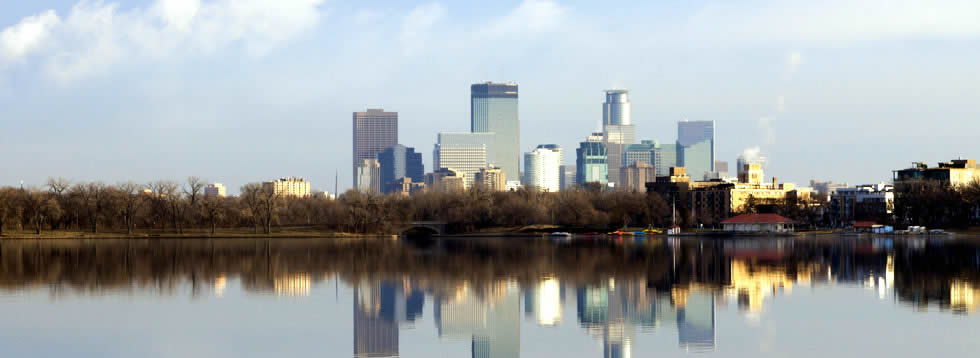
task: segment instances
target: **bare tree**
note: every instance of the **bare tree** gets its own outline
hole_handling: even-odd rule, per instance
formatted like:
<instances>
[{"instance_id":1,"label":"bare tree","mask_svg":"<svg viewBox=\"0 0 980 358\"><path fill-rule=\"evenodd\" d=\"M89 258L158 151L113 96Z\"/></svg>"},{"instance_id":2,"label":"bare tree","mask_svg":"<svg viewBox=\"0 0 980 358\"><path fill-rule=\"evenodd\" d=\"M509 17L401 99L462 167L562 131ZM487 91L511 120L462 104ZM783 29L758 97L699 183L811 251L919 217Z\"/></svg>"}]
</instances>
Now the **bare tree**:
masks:
<instances>
[{"instance_id":1,"label":"bare tree","mask_svg":"<svg viewBox=\"0 0 980 358\"><path fill-rule=\"evenodd\" d=\"M154 193L166 204L166 208L169 214L175 233L179 234L183 233L183 222L182 218L184 213L184 199L183 194L179 189L181 188L176 182L169 180L155 182L155 186L158 192Z\"/></svg>"},{"instance_id":2,"label":"bare tree","mask_svg":"<svg viewBox=\"0 0 980 358\"><path fill-rule=\"evenodd\" d=\"M203 214L209 223L211 236L215 234L217 221L223 219L225 214L224 198L216 196L205 196L201 205Z\"/></svg>"},{"instance_id":3,"label":"bare tree","mask_svg":"<svg viewBox=\"0 0 980 358\"><path fill-rule=\"evenodd\" d=\"M56 178L50 177L47 181L46 186L51 193L53 194L59 205L63 210L67 210L70 206L70 190L72 186L72 182L70 180L60 177ZM70 215L63 215L67 219L61 222L57 221L52 222L53 229L58 229L60 223L67 227L71 219L72 219Z\"/></svg>"},{"instance_id":4,"label":"bare tree","mask_svg":"<svg viewBox=\"0 0 980 358\"><path fill-rule=\"evenodd\" d=\"M17 199L16 190L12 188L0 188L0 236L3 236L3 228L7 221L6 219L14 212L17 211L20 204Z\"/></svg>"},{"instance_id":5,"label":"bare tree","mask_svg":"<svg viewBox=\"0 0 980 358\"><path fill-rule=\"evenodd\" d=\"M119 214L126 228L127 235L131 235L135 225L135 220L137 213L143 206L147 198L142 192L143 187L133 182L125 182L117 185L114 197L118 204Z\"/></svg>"},{"instance_id":6,"label":"bare tree","mask_svg":"<svg viewBox=\"0 0 980 358\"><path fill-rule=\"evenodd\" d=\"M28 190L23 191L23 206L27 217L31 225L35 229L35 234L40 235L43 225L49 220L56 220L61 216L62 211L58 203L50 194L39 189L32 188Z\"/></svg>"},{"instance_id":7,"label":"bare tree","mask_svg":"<svg viewBox=\"0 0 980 358\"><path fill-rule=\"evenodd\" d=\"M90 223L92 232L97 233L99 229L99 223L105 216L105 212L110 205L110 192L103 182L94 182L76 185L77 191L80 197L82 205L86 212Z\"/></svg>"}]
</instances>

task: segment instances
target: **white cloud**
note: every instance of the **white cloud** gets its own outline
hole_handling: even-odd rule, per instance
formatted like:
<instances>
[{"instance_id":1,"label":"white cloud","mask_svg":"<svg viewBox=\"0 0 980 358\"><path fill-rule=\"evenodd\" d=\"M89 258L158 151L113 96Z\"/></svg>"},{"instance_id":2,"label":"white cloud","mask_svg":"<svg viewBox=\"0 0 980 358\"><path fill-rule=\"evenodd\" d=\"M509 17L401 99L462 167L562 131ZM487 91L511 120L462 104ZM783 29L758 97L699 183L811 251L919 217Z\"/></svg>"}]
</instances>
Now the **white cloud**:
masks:
<instances>
[{"instance_id":1,"label":"white cloud","mask_svg":"<svg viewBox=\"0 0 980 358\"><path fill-rule=\"evenodd\" d=\"M46 74L55 81L64 84L101 73L111 66L125 60L158 59L179 59L195 56L206 56L239 45L251 56L262 56L283 43L315 27L322 17L319 7L325 0L157 0L147 8L121 10L118 3L83 0L74 6L64 21L60 21L52 9L38 15L26 18L19 24L3 30L3 51L9 57L23 56L27 51L44 46L44 50L40 51Z\"/></svg>"},{"instance_id":2,"label":"white cloud","mask_svg":"<svg viewBox=\"0 0 980 358\"><path fill-rule=\"evenodd\" d=\"M437 3L433 3L425 5L418 6L403 18L400 39L404 54L410 55L418 52L425 46L426 36L430 28L438 21L446 15L446 9Z\"/></svg>"},{"instance_id":3,"label":"white cloud","mask_svg":"<svg viewBox=\"0 0 980 358\"><path fill-rule=\"evenodd\" d=\"M683 32L686 41L699 40L714 40L711 45L778 42L809 43L829 45L837 45L863 41L890 40L910 38L952 38L975 37L980 35L980 22L975 20L980 12L980 2L973 0L922 1L918 0L830 0L818 1L789 0L776 2L763 1L741 2L720 2L702 9L690 18Z\"/></svg>"},{"instance_id":4,"label":"white cloud","mask_svg":"<svg viewBox=\"0 0 980 358\"><path fill-rule=\"evenodd\" d=\"M567 10L553 1L547 0L525 0L507 16L502 17L491 23L487 27L483 32L490 37L496 37L516 35L521 35L529 33L546 32L554 31L560 27Z\"/></svg>"},{"instance_id":5,"label":"white cloud","mask_svg":"<svg viewBox=\"0 0 980 358\"><path fill-rule=\"evenodd\" d=\"M27 55L32 51L40 47L50 34L51 28L57 25L61 20L53 10L49 10L37 15L25 18L17 24L2 30L0 33L0 64L7 61L17 60Z\"/></svg>"}]
</instances>

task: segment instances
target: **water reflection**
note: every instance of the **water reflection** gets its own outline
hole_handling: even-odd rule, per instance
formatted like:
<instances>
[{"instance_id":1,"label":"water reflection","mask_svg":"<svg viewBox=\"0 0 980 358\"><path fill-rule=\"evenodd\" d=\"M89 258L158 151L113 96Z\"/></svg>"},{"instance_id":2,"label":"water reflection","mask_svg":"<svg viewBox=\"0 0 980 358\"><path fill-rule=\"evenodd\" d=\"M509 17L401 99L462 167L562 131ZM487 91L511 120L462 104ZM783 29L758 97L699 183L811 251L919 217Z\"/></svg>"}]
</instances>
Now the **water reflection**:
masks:
<instances>
[{"instance_id":1,"label":"water reflection","mask_svg":"<svg viewBox=\"0 0 980 358\"><path fill-rule=\"evenodd\" d=\"M80 294L99 296L138 292L166 296L179 295L178 287L190 286L190 296L227 296L233 280L247 293L294 297L316 296L316 287L329 279L343 282L352 297L353 357L399 357L399 331L415 328L428 303L435 336L442 342L468 342L472 357L520 357L522 341L522 311L525 321L548 330L571 324L602 346L602 357L629 357L641 354L634 349L653 332L674 332L680 352L709 352L719 350L718 311L732 306L747 317L756 317L799 287L863 287L887 306L892 301L916 311L936 310L963 315L976 313L980 304L980 247L971 241L945 241L874 239L760 239L744 240L654 240L626 243L579 241L564 243L524 239L449 240L420 244L374 241L296 240L172 240L0 241L0 296L46 289L56 301Z\"/></svg>"}]
</instances>

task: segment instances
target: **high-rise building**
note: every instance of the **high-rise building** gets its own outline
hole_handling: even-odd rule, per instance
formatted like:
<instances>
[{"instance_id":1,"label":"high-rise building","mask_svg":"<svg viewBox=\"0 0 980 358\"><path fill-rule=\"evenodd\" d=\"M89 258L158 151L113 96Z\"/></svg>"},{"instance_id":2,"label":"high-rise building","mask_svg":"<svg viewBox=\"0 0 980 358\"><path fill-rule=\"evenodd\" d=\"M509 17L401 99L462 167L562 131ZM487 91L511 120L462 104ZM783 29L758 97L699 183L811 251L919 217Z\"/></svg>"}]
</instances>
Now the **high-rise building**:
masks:
<instances>
[{"instance_id":1,"label":"high-rise building","mask_svg":"<svg viewBox=\"0 0 980 358\"><path fill-rule=\"evenodd\" d=\"M433 155L434 169L448 168L454 170L464 181L465 188L472 186L474 182L474 176L480 169L488 167L487 154L487 143L493 143L494 133L439 133L438 142L434 148Z\"/></svg>"},{"instance_id":2,"label":"high-rise building","mask_svg":"<svg viewBox=\"0 0 980 358\"><path fill-rule=\"evenodd\" d=\"M706 174L714 171L715 151L715 138L714 121L685 121L678 122L678 161L677 165L687 167L687 172L695 179L699 180Z\"/></svg>"},{"instance_id":3,"label":"high-rise building","mask_svg":"<svg viewBox=\"0 0 980 358\"><path fill-rule=\"evenodd\" d=\"M711 150L711 141L706 140L687 146L678 145L678 151L677 160L679 164L685 167L689 176L694 180L703 180L708 177L714 171Z\"/></svg>"},{"instance_id":4,"label":"high-rise building","mask_svg":"<svg viewBox=\"0 0 980 358\"><path fill-rule=\"evenodd\" d=\"M539 146L533 151L526 153L524 162L525 166L525 186L535 187L539 190L551 192L556 192L560 190L560 184L561 180L559 168L562 162L562 150L558 145L552 144L544 144Z\"/></svg>"},{"instance_id":5,"label":"high-rise building","mask_svg":"<svg viewBox=\"0 0 980 358\"><path fill-rule=\"evenodd\" d=\"M656 182L656 174L655 167L643 161L638 161L622 168L621 169L621 183L617 188L627 191L646 192L646 182Z\"/></svg>"},{"instance_id":6,"label":"high-rise building","mask_svg":"<svg viewBox=\"0 0 980 358\"><path fill-rule=\"evenodd\" d=\"M506 174L501 169L494 166L492 166L485 168L481 168L475 175L475 184L484 188L490 191L506 191Z\"/></svg>"},{"instance_id":7,"label":"high-rise building","mask_svg":"<svg viewBox=\"0 0 980 358\"><path fill-rule=\"evenodd\" d=\"M363 159L359 165L355 168L355 185L356 189L365 192L381 193L381 169L380 164L377 159Z\"/></svg>"},{"instance_id":8,"label":"high-rise building","mask_svg":"<svg viewBox=\"0 0 980 358\"><path fill-rule=\"evenodd\" d=\"M631 103L629 99L629 91L624 89L605 90L606 99L603 105L603 125L632 125L631 110Z\"/></svg>"},{"instance_id":9,"label":"high-rise building","mask_svg":"<svg viewBox=\"0 0 980 358\"><path fill-rule=\"evenodd\" d=\"M593 133L585 142L581 142L579 147L576 151L576 184L583 185L589 183L598 183L605 185L608 181L608 159L606 145L602 142L602 133Z\"/></svg>"},{"instance_id":10,"label":"high-rise building","mask_svg":"<svg viewBox=\"0 0 980 358\"><path fill-rule=\"evenodd\" d=\"M635 143L635 128L632 121L631 103L629 99L629 90L618 89L605 91L606 97L603 106L603 126L604 140L608 154L608 181L619 184L619 170L622 166L622 156L626 145Z\"/></svg>"},{"instance_id":11,"label":"high-rise building","mask_svg":"<svg viewBox=\"0 0 980 358\"><path fill-rule=\"evenodd\" d=\"M220 183L213 183L207 185L204 190L205 197L220 197L222 198L226 196L226 189L224 185Z\"/></svg>"},{"instance_id":12,"label":"high-rise building","mask_svg":"<svg viewBox=\"0 0 980 358\"><path fill-rule=\"evenodd\" d=\"M562 190L566 190L571 188L576 185L577 171L575 165L562 165L559 169L561 177L561 181L560 185Z\"/></svg>"},{"instance_id":13,"label":"high-rise building","mask_svg":"<svg viewBox=\"0 0 980 358\"><path fill-rule=\"evenodd\" d=\"M513 83L502 83L487 82L471 85L471 132L478 133L495 133L494 144L488 147L488 156L493 164L501 168L508 177L518 178L520 174L520 126L518 106L518 85Z\"/></svg>"},{"instance_id":14,"label":"high-rise building","mask_svg":"<svg viewBox=\"0 0 980 358\"><path fill-rule=\"evenodd\" d=\"M656 158L654 162L655 163L656 171L658 176L670 176L670 168L679 166L678 155L678 147L676 143L666 145L661 145L657 147Z\"/></svg>"},{"instance_id":15,"label":"high-rise building","mask_svg":"<svg viewBox=\"0 0 980 358\"><path fill-rule=\"evenodd\" d=\"M281 178L275 181L267 182L263 182L263 187L267 190L271 191L276 195L282 197L309 197L311 192L310 183L304 180L303 178L290 177L288 178Z\"/></svg>"},{"instance_id":16,"label":"high-rise building","mask_svg":"<svg viewBox=\"0 0 980 358\"><path fill-rule=\"evenodd\" d=\"M632 144L626 145L623 152L621 166L626 167L638 162L644 162L653 166L656 167L657 151L659 145L656 141L648 140L644 140L637 144Z\"/></svg>"},{"instance_id":17,"label":"high-rise building","mask_svg":"<svg viewBox=\"0 0 980 358\"><path fill-rule=\"evenodd\" d=\"M416 153L414 148L409 147L400 144L390 147L379 153L377 158L380 165L381 172L380 177L381 186L384 192L388 193L388 187L395 188L392 184L397 180L407 177L411 178L411 182L422 183L424 179L424 168L421 153Z\"/></svg>"},{"instance_id":18,"label":"high-rise building","mask_svg":"<svg viewBox=\"0 0 980 358\"><path fill-rule=\"evenodd\" d=\"M365 112L353 112L353 161L353 184L357 187L357 167L362 164L363 159L377 159L377 155L385 149L398 144L398 112L386 112L382 109L369 109Z\"/></svg>"}]
</instances>

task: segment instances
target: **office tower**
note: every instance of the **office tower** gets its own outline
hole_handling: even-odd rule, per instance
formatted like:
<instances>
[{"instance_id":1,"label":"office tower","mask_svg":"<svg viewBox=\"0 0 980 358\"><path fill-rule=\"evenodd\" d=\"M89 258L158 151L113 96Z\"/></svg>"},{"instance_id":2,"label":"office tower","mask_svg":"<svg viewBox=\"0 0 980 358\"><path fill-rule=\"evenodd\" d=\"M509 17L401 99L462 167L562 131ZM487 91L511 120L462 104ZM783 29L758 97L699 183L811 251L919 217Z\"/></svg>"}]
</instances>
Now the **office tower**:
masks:
<instances>
[{"instance_id":1,"label":"office tower","mask_svg":"<svg viewBox=\"0 0 980 358\"><path fill-rule=\"evenodd\" d=\"M566 190L571 188L576 185L576 181L577 175L576 176L577 169L575 165L563 165L559 167L561 178L560 187L561 185L561 190Z\"/></svg>"},{"instance_id":2,"label":"office tower","mask_svg":"<svg viewBox=\"0 0 980 358\"><path fill-rule=\"evenodd\" d=\"M622 155L625 149L625 145L633 144L635 140L635 128L632 121L631 104L629 100L629 90L605 90L606 98L603 104L603 131L608 157L608 182L619 184L619 170L622 165Z\"/></svg>"},{"instance_id":3,"label":"office tower","mask_svg":"<svg viewBox=\"0 0 980 358\"><path fill-rule=\"evenodd\" d=\"M525 186L530 186L542 191L555 192L560 191L560 181L561 181L559 168L562 162L562 150L558 145L552 144L544 144L538 146L534 151L526 153L524 162L525 166Z\"/></svg>"},{"instance_id":4,"label":"office tower","mask_svg":"<svg viewBox=\"0 0 980 358\"><path fill-rule=\"evenodd\" d=\"M678 146L675 142L670 144L658 146L657 149L655 162L656 170L658 176L666 176L670 175L670 167L678 167Z\"/></svg>"},{"instance_id":5,"label":"office tower","mask_svg":"<svg viewBox=\"0 0 980 358\"><path fill-rule=\"evenodd\" d=\"M577 176L576 181L580 186L589 183L599 183L606 186L608 175L608 163L607 150L605 145L602 141L602 133L593 133L585 142L581 142L579 147L576 151L576 172Z\"/></svg>"},{"instance_id":6,"label":"office tower","mask_svg":"<svg viewBox=\"0 0 980 358\"><path fill-rule=\"evenodd\" d=\"M711 145L710 141L703 141L687 146L678 145L678 153L677 160L681 166L685 167L689 176L696 181L704 180L713 170L713 164L711 152Z\"/></svg>"},{"instance_id":7,"label":"office tower","mask_svg":"<svg viewBox=\"0 0 980 358\"><path fill-rule=\"evenodd\" d=\"M434 169L448 168L453 170L463 179L465 188L471 187L474 182L474 176L481 168L485 168L489 165L487 158L488 148L487 143L494 143L495 134L491 133L439 133L437 143L434 148L433 155Z\"/></svg>"},{"instance_id":8,"label":"office tower","mask_svg":"<svg viewBox=\"0 0 980 358\"><path fill-rule=\"evenodd\" d=\"M369 109L365 112L353 112L353 119L353 177L353 183L357 188L357 167L362 164L363 159L377 159L377 154L388 148L398 144L398 112L386 112L382 109Z\"/></svg>"},{"instance_id":9,"label":"office tower","mask_svg":"<svg viewBox=\"0 0 980 358\"><path fill-rule=\"evenodd\" d=\"M486 149L486 165L492 164L497 167L501 167L495 161L495 156L496 134L491 132L471 133L473 132L441 132L437 134L437 144L454 145L483 145Z\"/></svg>"},{"instance_id":10,"label":"office tower","mask_svg":"<svg viewBox=\"0 0 980 358\"><path fill-rule=\"evenodd\" d=\"M220 197L222 198L226 196L226 189L223 184L219 183L213 183L207 185L204 190L204 197Z\"/></svg>"},{"instance_id":11,"label":"office tower","mask_svg":"<svg viewBox=\"0 0 980 358\"><path fill-rule=\"evenodd\" d=\"M656 141L648 140L644 140L637 144L630 144L625 146L622 158L621 166L626 167L641 161L656 167L657 151L659 145Z\"/></svg>"},{"instance_id":12,"label":"office tower","mask_svg":"<svg viewBox=\"0 0 980 358\"><path fill-rule=\"evenodd\" d=\"M692 178L699 180L707 173L714 171L715 149L714 121L685 121L678 122L678 165L687 168L687 171Z\"/></svg>"},{"instance_id":13,"label":"office tower","mask_svg":"<svg viewBox=\"0 0 980 358\"><path fill-rule=\"evenodd\" d=\"M656 174L655 167L643 161L637 161L625 167L621 168L621 184L617 188L627 191L646 192L646 182L656 182Z\"/></svg>"},{"instance_id":14,"label":"office tower","mask_svg":"<svg viewBox=\"0 0 980 358\"><path fill-rule=\"evenodd\" d=\"M288 178L281 178L275 181L264 182L262 187L281 197L310 197L310 183L301 178L290 177Z\"/></svg>"},{"instance_id":15,"label":"office tower","mask_svg":"<svg viewBox=\"0 0 980 358\"><path fill-rule=\"evenodd\" d=\"M500 83L487 82L471 85L471 132L478 133L496 133L493 145L488 147L488 157L491 163L501 168L508 177L519 178L520 174L520 127L518 107L518 85L513 83Z\"/></svg>"},{"instance_id":16,"label":"office tower","mask_svg":"<svg viewBox=\"0 0 980 358\"><path fill-rule=\"evenodd\" d=\"M506 174L499 168L494 166L490 166L487 168L481 168L475 175L475 184L484 188L490 191L506 191Z\"/></svg>"},{"instance_id":17,"label":"office tower","mask_svg":"<svg viewBox=\"0 0 980 358\"><path fill-rule=\"evenodd\" d=\"M603 125L632 125L631 110L631 103L629 99L629 90L617 89L619 90L605 90L606 99L603 105Z\"/></svg>"},{"instance_id":18,"label":"office tower","mask_svg":"<svg viewBox=\"0 0 980 358\"><path fill-rule=\"evenodd\" d=\"M363 159L355 170L355 188L360 191L364 192L381 193L381 168L377 159Z\"/></svg>"},{"instance_id":19,"label":"office tower","mask_svg":"<svg viewBox=\"0 0 980 358\"><path fill-rule=\"evenodd\" d=\"M424 180L424 168L421 153L416 153L414 148L409 147L399 144L380 152L377 158L381 168L380 181L384 192L389 193L388 189L395 181L406 177L411 178L411 182L420 183Z\"/></svg>"}]
</instances>

